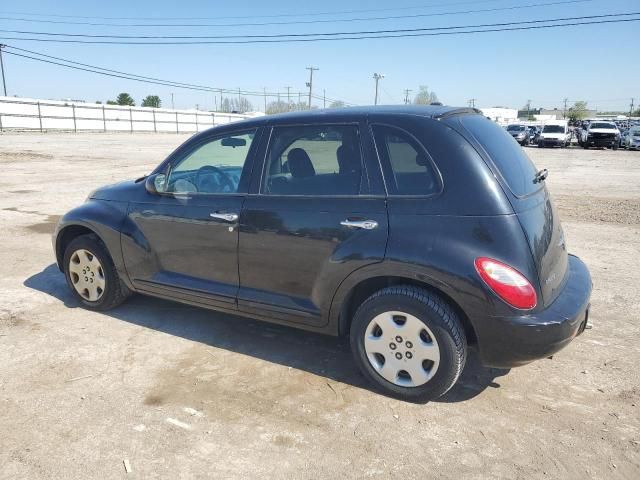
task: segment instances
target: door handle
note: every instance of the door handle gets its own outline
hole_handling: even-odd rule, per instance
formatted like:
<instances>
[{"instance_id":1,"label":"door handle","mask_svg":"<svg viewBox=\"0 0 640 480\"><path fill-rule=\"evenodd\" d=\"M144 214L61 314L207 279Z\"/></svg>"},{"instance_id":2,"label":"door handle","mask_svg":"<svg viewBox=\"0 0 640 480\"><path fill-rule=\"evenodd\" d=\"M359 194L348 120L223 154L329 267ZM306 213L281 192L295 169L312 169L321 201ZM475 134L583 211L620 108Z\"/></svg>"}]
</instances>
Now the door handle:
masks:
<instances>
[{"instance_id":1,"label":"door handle","mask_svg":"<svg viewBox=\"0 0 640 480\"><path fill-rule=\"evenodd\" d=\"M210 217L217 219L223 220L227 222L236 222L239 218L238 214L232 213L212 213L211 212Z\"/></svg>"},{"instance_id":2,"label":"door handle","mask_svg":"<svg viewBox=\"0 0 640 480\"><path fill-rule=\"evenodd\" d=\"M372 230L378 227L378 222L371 220L354 221L348 220L344 220L339 223L343 226L355 228L359 228L368 230Z\"/></svg>"}]
</instances>

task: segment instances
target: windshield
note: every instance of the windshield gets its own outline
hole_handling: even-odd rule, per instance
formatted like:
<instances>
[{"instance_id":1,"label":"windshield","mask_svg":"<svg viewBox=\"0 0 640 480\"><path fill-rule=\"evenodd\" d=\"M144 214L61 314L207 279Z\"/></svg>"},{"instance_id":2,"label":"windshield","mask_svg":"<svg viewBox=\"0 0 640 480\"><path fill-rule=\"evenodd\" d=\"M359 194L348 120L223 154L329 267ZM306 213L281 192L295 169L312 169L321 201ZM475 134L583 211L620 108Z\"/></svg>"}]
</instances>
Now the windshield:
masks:
<instances>
[{"instance_id":1,"label":"windshield","mask_svg":"<svg viewBox=\"0 0 640 480\"><path fill-rule=\"evenodd\" d=\"M591 130L592 129L616 129L616 127L614 124L606 123L597 123L595 122L590 125Z\"/></svg>"},{"instance_id":2,"label":"windshield","mask_svg":"<svg viewBox=\"0 0 640 480\"><path fill-rule=\"evenodd\" d=\"M635 136L640 136L640 128L633 128L629 130L629 134Z\"/></svg>"},{"instance_id":3,"label":"windshield","mask_svg":"<svg viewBox=\"0 0 640 480\"><path fill-rule=\"evenodd\" d=\"M507 131L523 131L525 130L525 126L521 125L510 125L507 127Z\"/></svg>"},{"instance_id":4,"label":"windshield","mask_svg":"<svg viewBox=\"0 0 640 480\"><path fill-rule=\"evenodd\" d=\"M565 131L565 127L560 125L545 125L543 129L543 133L564 133Z\"/></svg>"}]
</instances>

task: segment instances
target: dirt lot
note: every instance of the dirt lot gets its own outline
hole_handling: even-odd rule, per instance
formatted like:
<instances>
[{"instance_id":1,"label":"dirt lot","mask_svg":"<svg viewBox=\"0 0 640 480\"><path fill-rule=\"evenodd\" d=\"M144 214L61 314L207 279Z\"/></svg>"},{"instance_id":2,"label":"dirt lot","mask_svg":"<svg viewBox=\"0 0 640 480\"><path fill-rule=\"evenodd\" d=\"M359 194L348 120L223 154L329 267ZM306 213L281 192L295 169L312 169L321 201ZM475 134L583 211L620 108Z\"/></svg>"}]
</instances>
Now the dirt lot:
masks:
<instances>
[{"instance_id":1,"label":"dirt lot","mask_svg":"<svg viewBox=\"0 0 640 480\"><path fill-rule=\"evenodd\" d=\"M186 137L169 135L13 134L0 134L0 412L0 478L362 478L640 478L640 300L640 152L571 149L561 150L526 148L538 166L550 169L549 184L563 219L570 250L585 259L593 274L592 329L553 358L509 371L478 368L473 356L458 385L443 400L425 405L405 404L370 391L352 363L346 342L137 296L115 311L101 315L78 308L53 262L50 234L60 214L82 201L95 186L139 175L147 172ZM127 459L132 473L126 474L123 460Z\"/></svg>"}]
</instances>

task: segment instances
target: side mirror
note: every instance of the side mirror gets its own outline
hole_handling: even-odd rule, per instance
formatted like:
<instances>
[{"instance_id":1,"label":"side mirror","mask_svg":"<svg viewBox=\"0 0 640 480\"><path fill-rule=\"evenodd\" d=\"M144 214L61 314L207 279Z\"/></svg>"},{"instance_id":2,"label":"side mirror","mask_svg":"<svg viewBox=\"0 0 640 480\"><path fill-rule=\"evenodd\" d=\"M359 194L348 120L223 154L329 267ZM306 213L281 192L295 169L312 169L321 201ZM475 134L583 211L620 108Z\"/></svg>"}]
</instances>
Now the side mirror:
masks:
<instances>
[{"instance_id":1,"label":"side mirror","mask_svg":"<svg viewBox=\"0 0 640 480\"><path fill-rule=\"evenodd\" d=\"M166 190L166 175L162 173L159 173L148 176L145 181L145 187L148 193L156 195L164 193Z\"/></svg>"}]
</instances>

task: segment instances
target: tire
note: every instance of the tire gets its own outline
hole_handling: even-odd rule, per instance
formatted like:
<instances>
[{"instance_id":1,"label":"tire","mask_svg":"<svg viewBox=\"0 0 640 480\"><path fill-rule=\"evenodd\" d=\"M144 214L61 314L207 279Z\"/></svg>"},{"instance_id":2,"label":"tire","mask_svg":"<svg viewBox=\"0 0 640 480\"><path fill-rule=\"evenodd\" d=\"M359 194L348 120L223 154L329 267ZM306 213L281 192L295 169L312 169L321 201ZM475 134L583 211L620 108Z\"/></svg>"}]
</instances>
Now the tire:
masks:
<instances>
[{"instance_id":1,"label":"tire","mask_svg":"<svg viewBox=\"0 0 640 480\"><path fill-rule=\"evenodd\" d=\"M425 290L411 286L386 287L372 295L360 305L353 319L350 332L351 349L356 363L367 379L385 394L406 401L421 403L436 399L451 389L458 379L463 369L467 354L466 336L458 316L448 303L438 296ZM423 360L431 357L435 360Z\"/></svg>"},{"instance_id":2,"label":"tire","mask_svg":"<svg viewBox=\"0 0 640 480\"><path fill-rule=\"evenodd\" d=\"M614 150L618 150L619 146L617 143L613 145L612 148Z\"/></svg>"},{"instance_id":3,"label":"tire","mask_svg":"<svg viewBox=\"0 0 640 480\"><path fill-rule=\"evenodd\" d=\"M94 233L80 236L72 240L66 248L63 259L64 272L67 283L76 299L85 307L91 310L104 311L112 309L120 305L132 294L120 278L108 250L101 240ZM86 270L87 276L81 277Z\"/></svg>"},{"instance_id":4,"label":"tire","mask_svg":"<svg viewBox=\"0 0 640 480\"><path fill-rule=\"evenodd\" d=\"M582 145L584 149L589 149L589 145L587 143L583 143L583 145Z\"/></svg>"}]
</instances>

